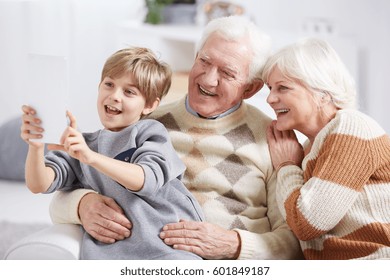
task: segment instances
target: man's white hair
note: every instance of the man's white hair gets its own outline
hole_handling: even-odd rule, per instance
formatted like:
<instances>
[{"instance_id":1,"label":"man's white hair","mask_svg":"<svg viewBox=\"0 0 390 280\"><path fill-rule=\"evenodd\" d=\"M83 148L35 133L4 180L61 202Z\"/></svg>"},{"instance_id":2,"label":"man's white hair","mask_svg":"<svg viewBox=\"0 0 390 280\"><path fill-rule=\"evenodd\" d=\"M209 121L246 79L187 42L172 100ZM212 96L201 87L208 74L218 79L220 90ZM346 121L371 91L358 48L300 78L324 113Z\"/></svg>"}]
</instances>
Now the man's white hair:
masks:
<instances>
[{"instance_id":1,"label":"man's white hair","mask_svg":"<svg viewBox=\"0 0 390 280\"><path fill-rule=\"evenodd\" d=\"M227 40L237 42L244 42L243 38L245 37L249 38L250 48L253 52L247 54L252 56L249 72L249 81L261 78L261 73L266 60L270 54L271 46L271 41L269 36L263 32L252 22L248 19L242 16L229 16L227 17L222 17L214 19L207 24L204 30L201 38L198 42L196 48L196 54L200 51L209 37L212 33L217 33Z\"/></svg>"}]
</instances>

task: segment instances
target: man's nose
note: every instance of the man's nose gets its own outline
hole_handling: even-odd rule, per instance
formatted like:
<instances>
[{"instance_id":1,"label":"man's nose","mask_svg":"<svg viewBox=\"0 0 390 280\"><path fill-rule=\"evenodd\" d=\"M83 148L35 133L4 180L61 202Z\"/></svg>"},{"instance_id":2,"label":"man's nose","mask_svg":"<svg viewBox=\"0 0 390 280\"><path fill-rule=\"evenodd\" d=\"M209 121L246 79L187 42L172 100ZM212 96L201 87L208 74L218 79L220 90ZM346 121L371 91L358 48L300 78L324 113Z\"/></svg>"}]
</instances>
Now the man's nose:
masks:
<instances>
[{"instance_id":1,"label":"man's nose","mask_svg":"<svg viewBox=\"0 0 390 280\"><path fill-rule=\"evenodd\" d=\"M208 86L214 86L212 87L218 86L219 82L219 76L218 69L215 67L210 67L205 73L205 82L206 82Z\"/></svg>"}]
</instances>

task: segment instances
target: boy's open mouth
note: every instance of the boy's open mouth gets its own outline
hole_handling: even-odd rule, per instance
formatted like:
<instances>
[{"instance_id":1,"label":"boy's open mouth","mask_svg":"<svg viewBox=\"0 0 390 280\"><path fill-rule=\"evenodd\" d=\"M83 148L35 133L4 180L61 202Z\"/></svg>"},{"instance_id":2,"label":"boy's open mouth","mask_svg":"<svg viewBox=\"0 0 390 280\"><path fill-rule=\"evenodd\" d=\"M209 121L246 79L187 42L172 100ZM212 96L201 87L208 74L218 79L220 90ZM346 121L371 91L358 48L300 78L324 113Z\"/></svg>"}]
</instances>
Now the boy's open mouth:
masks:
<instances>
[{"instance_id":1,"label":"boy's open mouth","mask_svg":"<svg viewBox=\"0 0 390 280\"><path fill-rule=\"evenodd\" d=\"M120 114L121 112L120 110L116 108L109 105L105 105L105 109L106 113L114 115Z\"/></svg>"}]
</instances>

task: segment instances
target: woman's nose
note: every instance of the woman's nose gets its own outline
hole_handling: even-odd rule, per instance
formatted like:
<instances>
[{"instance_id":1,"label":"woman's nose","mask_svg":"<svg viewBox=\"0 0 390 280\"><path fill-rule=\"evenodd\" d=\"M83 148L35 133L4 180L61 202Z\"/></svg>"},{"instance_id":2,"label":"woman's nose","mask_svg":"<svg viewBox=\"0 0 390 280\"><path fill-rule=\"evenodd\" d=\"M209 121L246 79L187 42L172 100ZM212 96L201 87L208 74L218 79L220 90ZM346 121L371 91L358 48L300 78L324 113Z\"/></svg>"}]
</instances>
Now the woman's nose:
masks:
<instances>
[{"instance_id":1,"label":"woman's nose","mask_svg":"<svg viewBox=\"0 0 390 280\"><path fill-rule=\"evenodd\" d=\"M271 104L277 102L277 97L271 90L266 100L268 104Z\"/></svg>"}]
</instances>

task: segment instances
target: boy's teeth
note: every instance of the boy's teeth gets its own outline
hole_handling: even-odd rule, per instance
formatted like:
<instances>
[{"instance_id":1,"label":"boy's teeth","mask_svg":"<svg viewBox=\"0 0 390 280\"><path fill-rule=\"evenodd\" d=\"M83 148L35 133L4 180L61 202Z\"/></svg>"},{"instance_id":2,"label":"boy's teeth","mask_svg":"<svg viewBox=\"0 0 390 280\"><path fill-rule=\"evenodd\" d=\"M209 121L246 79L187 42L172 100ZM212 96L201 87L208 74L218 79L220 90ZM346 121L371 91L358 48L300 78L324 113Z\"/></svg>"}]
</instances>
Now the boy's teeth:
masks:
<instances>
[{"instance_id":1,"label":"boy's teeth","mask_svg":"<svg viewBox=\"0 0 390 280\"><path fill-rule=\"evenodd\" d=\"M119 111L117 108L109 106L108 104L107 107L107 108L112 111Z\"/></svg>"},{"instance_id":2,"label":"boy's teeth","mask_svg":"<svg viewBox=\"0 0 390 280\"><path fill-rule=\"evenodd\" d=\"M121 111L118 109L109 105L104 106L106 107L106 111L113 114L115 113L116 115L118 112L118 115Z\"/></svg>"}]
</instances>

